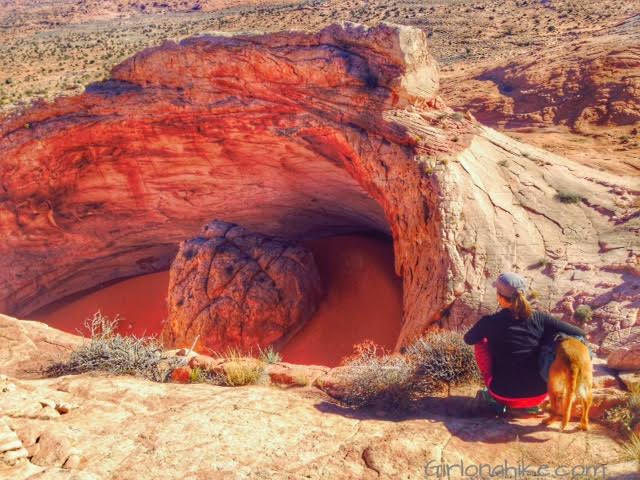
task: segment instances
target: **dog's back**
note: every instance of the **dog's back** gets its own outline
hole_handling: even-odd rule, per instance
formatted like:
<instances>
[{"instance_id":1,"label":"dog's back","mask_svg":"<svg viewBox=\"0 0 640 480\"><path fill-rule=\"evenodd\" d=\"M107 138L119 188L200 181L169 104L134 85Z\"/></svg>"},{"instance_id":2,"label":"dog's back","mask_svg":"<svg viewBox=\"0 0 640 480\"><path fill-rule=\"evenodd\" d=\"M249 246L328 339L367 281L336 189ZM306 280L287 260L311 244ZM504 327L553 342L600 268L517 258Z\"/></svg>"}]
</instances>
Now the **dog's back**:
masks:
<instances>
[{"instance_id":1,"label":"dog's back","mask_svg":"<svg viewBox=\"0 0 640 480\"><path fill-rule=\"evenodd\" d=\"M560 341L556 347L556 357L550 369L548 389L550 398L552 411L549 421L553 421L553 417L562 408L562 430L566 427L571 415L574 397L580 401L582 406L582 415L580 427L584 430L588 430L588 415L592 400L592 366L589 351L586 345L576 338L569 337ZM562 404L559 403L562 397Z\"/></svg>"}]
</instances>

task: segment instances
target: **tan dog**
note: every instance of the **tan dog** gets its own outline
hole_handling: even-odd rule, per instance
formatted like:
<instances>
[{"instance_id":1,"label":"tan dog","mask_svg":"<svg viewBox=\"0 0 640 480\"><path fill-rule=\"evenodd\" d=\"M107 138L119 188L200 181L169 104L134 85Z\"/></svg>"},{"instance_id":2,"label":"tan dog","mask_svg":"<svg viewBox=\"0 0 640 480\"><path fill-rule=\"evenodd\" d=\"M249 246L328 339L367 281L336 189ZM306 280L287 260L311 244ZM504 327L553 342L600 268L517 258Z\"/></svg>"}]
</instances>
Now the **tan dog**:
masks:
<instances>
[{"instance_id":1,"label":"tan dog","mask_svg":"<svg viewBox=\"0 0 640 480\"><path fill-rule=\"evenodd\" d=\"M592 402L592 366L589 351L586 345L576 338L570 337L562 340L556 345L556 357L550 368L548 384L548 391L550 403L549 417L543 421L546 425L551 424L558 416L562 415L562 431L566 428L571 416L574 397L580 401L582 406L582 415L579 429L588 430L589 426L589 412Z\"/></svg>"}]
</instances>

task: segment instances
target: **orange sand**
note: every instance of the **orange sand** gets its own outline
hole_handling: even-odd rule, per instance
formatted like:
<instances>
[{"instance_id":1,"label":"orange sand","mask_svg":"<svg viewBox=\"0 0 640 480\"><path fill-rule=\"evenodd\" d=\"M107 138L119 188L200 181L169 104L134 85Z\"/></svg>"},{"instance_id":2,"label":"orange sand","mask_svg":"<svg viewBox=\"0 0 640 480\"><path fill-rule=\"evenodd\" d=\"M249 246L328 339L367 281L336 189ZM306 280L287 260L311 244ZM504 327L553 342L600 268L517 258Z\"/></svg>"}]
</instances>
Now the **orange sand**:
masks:
<instances>
[{"instance_id":1,"label":"orange sand","mask_svg":"<svg viewBox=\"0 0 640 480\"><path fill-rule=\"evenodd\" d=\"M341 236L306 242L305 246L313 251L325 289L325 297L316 315L280 350L284 361L303 364L337 365L342 357L351 354L353 345L369 338L387 349L392 349L400 332L402 309L402 294L401 279L395 275L394 266L393 248L391 243L380 239L360 236Z\"/></svg>"},{"instance_id":2,"label":"orange sand","mask_svg":"<svg viewBox=\"0 0 640 480\"><path fill-rule=\"evenodd\" d=\"M399 334L402 309L401 279L394 274L392 244L382 239L351 235L309 241L304 244L313 251L325 288L325 297L316 315L280 350L284 361L303 364L337 365L343 357L351 353L354 344L369 339L389 349L393 347ZM71 333L82 330L84 319L91 316L98 310L113 319L118 313L121 320L119 330L121 334L149 335L159 333L166 315L166 295L168 287L168 271L134 277L115 283L60 305L47 307L29 317Z\"/></svg>"}]
</instances>

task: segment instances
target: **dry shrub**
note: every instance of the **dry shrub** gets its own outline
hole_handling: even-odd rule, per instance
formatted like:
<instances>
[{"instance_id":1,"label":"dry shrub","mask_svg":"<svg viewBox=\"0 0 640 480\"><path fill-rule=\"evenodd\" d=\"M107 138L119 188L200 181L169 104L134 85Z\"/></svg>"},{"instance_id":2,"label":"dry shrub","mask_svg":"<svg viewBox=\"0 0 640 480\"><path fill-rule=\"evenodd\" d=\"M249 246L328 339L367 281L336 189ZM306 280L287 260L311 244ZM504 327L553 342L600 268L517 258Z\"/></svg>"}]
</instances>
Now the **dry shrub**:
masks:
<instances>
[{"instance_id":1,"label":"dry shrub","mask_svg":"<svg viewBox=\"0 0 640 480\"><path fill-rule=\"evenodd\" d=\"M130 374L147 378L156 381L166 381L172 370L182 364L185 360L174 357L167 358L163 356L163 347L156 337L146 337L124 336L116 333L117 324L119 320L117 316L113 320L97 311L91 318L86 319L84 324L89 333L90 340L71 353L68 360L54 363L45 370L45 374L49 376L57 376L71 374L77 374L92 371L103 371L118 375Z\"/></svg>"},{"instance_id":2,"label":"dry shrub","mask_svg":"<svg viewBox=\"0 0 640 480\"><path fill-rule=\"evenodd\" d=\"M640 385L633 385L627 393L625 402L610 409L605 412L604 419L610 426L624 435L631 435L635 427L640 424Z\"/></svg>"},{"instance_id":3,"label":"dry shrub","mask_svg":"<svg viewBox=\"0 0 640 480\"><path fill-rule=\"evenodd\" d=\"M464 342L462 335L458 332L441 329L442 330L432 330L416 340L406 348L405 353L414 367L414 372L417 389L426 394L434 393L448 387L465 384L481 380L481 375L476 363L473 348Z\"/></svg>"},{"instance_id":4,"label":"dry shrub","mask_svg":"<svg viewBox=\"0 0 640 480\"><path fill-rule=\"evenodd\" d=\"M624 457L628 460L636 462L639 473L640 471L640 436L636 434L631 434L630 438L623 446Z\"/></svg>"},{"instance_id":5,"label":"dry shrub","mask_svg":"<svg viewBox=\"0 0 640 480\"><path fill-rule=\"evenodd\" d=\"M438 392L449 386L462 384L480 380L480 373L476 365L473 349L465 344L460 333L443 330L431 332L419 338L406 348L405 355L389 354L370 340L354 346L354 353L343 360L344 371L340 374L345 385L345 392L339 400L346 405L357 407L375 404L390 408L404 408L413 399Z\"/></svg>"},{"instance_id":6,"label":"dry shrub","mask_svg":"<svg viewBox=\"0 0 640 480\"><path fill-rule=\"evenodd\" d=\"M403 406L409 399L409 395L411 391L410 385L412 380L412 368L405 358L399 355L389 355L380 347L370 340L366 340L354 346L354 353L350 356L343 359L342 364L348 367L342 374L341 380L348 385L344 395L340 400L350 406L359 407L374 404L382 404L387 407L395 408Z\"/></svg>"},{"instance_id":7,"label":"dry shrub","mask_svg":"<svg viewBox=\"0 0 640 480\"><path fill-rule=\"evenodd\" d=\"M204 369L200 367L195 367L189 372L188 381L190 383L204 383L216 385L220 386L222 385L226 385L226 380L225 376L221 373Z\"/></svg>"}]
</instances>

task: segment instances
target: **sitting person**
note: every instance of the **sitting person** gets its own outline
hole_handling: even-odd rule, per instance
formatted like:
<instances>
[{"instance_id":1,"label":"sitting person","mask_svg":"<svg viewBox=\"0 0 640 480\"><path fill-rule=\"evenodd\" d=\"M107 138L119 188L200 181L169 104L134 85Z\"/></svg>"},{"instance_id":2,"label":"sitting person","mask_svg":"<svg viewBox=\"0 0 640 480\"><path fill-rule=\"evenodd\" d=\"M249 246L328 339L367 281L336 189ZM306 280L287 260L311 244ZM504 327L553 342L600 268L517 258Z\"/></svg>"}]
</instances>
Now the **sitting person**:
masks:
<instances>
[{"instance_id":1,"label":"sitting person","mask_svg":"<svg viewBox=\"0 0 640 480\"><path fill-rule=\"evenodd\" d=\"M494 314L481 317L464 335L464 341L470 345L475 345L476 359L487 389L480 391L471 406L476 409L492 405L504 413L507 408L520 409L536 409L547 397L547 384L540 372L539 363L540 346L544 344L550 345L558 332L574 336L584 337L585 333L582 329L539 311L533 311L525 297L526 281L519 275L511 272L501 274L495 283L498 303L502 309Z\"/></svg>"}]
</instances>

